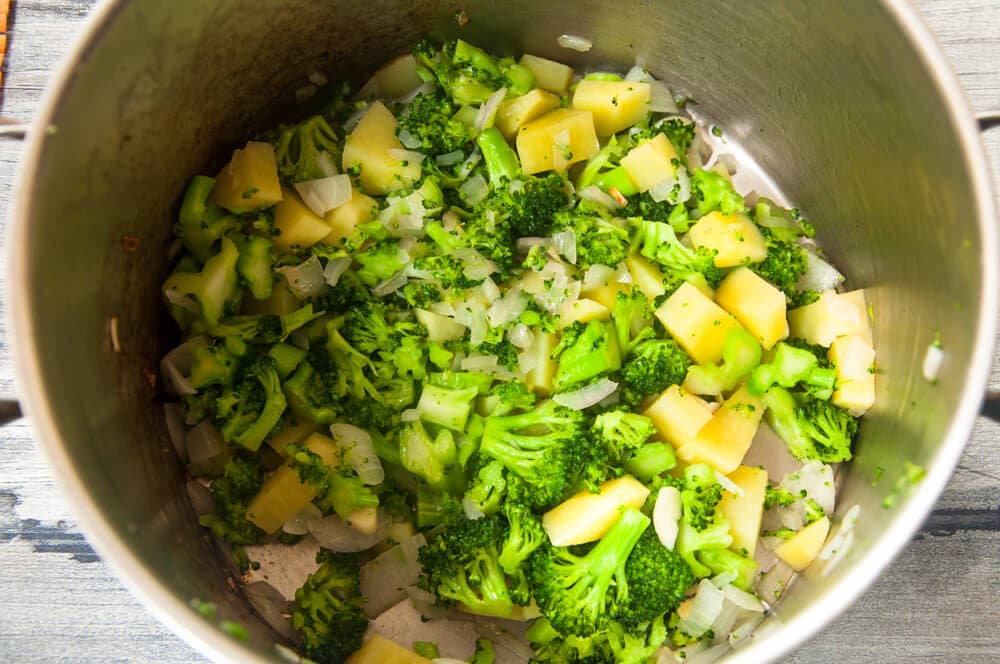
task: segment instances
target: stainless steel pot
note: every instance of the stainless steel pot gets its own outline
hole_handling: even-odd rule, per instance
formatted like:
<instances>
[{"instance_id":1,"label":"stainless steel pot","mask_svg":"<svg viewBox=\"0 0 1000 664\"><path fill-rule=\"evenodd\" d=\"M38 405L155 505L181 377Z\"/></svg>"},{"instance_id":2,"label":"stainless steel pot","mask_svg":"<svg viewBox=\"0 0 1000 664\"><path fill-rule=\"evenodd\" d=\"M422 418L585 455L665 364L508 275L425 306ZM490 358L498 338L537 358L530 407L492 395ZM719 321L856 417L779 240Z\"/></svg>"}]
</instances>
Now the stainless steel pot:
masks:
<instances>
[{"instance_id":1,"label":"stainless steel pot","mask_svg":"<svg viewBox=\"0 0 1000 664\"><path fill-rule=\"evenodd\" d=\"M536 53L576 64L625 66L642 57L656 75L694 96L700 110L754 157L782 192L816 222L823 245L855 286L867 286L875 316L880 369L878 402L861 429L857 454L839 493L840 510L862 505L854 547L832 574L815 565L796 582L750 644L732 654L729 661L760 662L779 658L825 625L860 595L909 541L944 487L967 439L983 395L1000 302L996 218L984 155L968 105L937 47L911 9L900 0L848 0L836 3L600 0L443 3L323 0L108 0L95 12L75 52L63 66L35 123L23 168L10 252L12 319L17 341L21 396L58 478L96 549L159 618L207 655L219 661L272 662L276 636L252 611L230 583L220 553L197 525L185 491L183 469L170 448L152 376L172 334L159 295L177 200L190 174L215 171L227 151L288 111L295 90L312 70L358 82L424 34L462 37L493 50ZM223 616L246 624L252 636L246 645L225 635L189 607L192 598L214 601ZM907 461L927 466L928 476L891 511L879 505ZM920 377L923 353L938 331L947 356L936 386ZM564 33L587 36L595 45L586 55L558 48L555 38ZM123 251L124 236L140 238L137 252ZM454 15L460 7L472 22L459 28ZM108 335L117 326L118 350ZM872 487L878 467L885 476Z\"/></svg>"}]
</instances>

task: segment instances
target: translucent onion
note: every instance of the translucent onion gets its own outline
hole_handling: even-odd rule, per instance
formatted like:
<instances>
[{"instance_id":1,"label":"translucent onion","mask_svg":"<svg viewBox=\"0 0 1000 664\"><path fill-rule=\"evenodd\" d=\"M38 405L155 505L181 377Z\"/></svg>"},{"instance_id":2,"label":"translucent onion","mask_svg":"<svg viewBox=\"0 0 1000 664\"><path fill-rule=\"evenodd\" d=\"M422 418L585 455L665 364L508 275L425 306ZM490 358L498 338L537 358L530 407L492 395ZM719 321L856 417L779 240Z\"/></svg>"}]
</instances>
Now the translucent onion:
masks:
<instances>
[{"instance_id":1,"label":"translucent onion","mask_svg":"<svg viewBox=\"0 0 1000 664\"><path fill-rule=\"evenodd\" d=\"M229 455L226 444L221 434L211 422L205 420L193 428L186 434L185 443L192 472L195 476L221 474Z\"/></svg>"},{"instance_id":2,"label":"translucent onion","mask_svg":"<svg viewBox=\"0 0 1000 664\"><path fill-rule=\"evenodd\" d=\"M346 423L339 423L331 425L330 432L332 437L339 447L345 451L345 458L358 475L363 484L370 485L376 485L383 482L385 475L384 471L374 447L371 435L363 429Z\"/></svg>"},{"instance_id":3,"label":"translucent onion","mask_svg":"<svg viewBox=\"0 0 1000 664\"><path fill-rule=\"evenodd\" d=\"M682 514L682 505L680 493L675 487L666 486L659 489L654 507L652 518L654 528L658 538L664 547L673 550L675 546L677 536L679 531L678 524Z\"/></svg>"},{"instance_id":4,"label":"translucent onion","mask_svg":"<svg viewBox=\"0 0 1000 664\"><path fill-rule=\"evenodd\" d=\"M166 425L171 442L179 458L185 463L188 461L185 438L186 438L186 428L184 424L184 413L183 409L179 404L173 403L168 403L164 405L164 413Z\"/></svg>"},{"instance_id":5,"label":"translucent onion","mask_svg":"<svg viewBox=\"0 0 1000 664\"><path fill-rule=\"evenodd\" d=\"M476 354L472 354L461 360L460 368L464 371L483 373L491 373L498 369L498 356L490 354L486 355Z\"/></svg>"},{"instance_id":6,"label":"translucent onion","mask_svg":"<svg viewBox=\"0 0 1000 664\"><path fill-rule=\"evenodd\" d=\"M455 173L461 178L465 179L482 159L482 153L476 148L461 164Z\"/></svg>"},{"instance_id":7,"label":"translucent onion","mask_svg":"<svg viewBox=\"0 0 1000 664\"><path fill-rule=\"evenodd\" d=\"M452 250L452 255L463 263L463 273L469 280L481 280L485 279L498 270L497 265L493 262L487 259L477 251L470 247L460 247Z\"/></svg>"},{"instance_id":8,"label":"translucent onion","mask_svg":"<svg viewBox=\"0 0 1000 664\"><path fill-rule=\"evenodd\" d=\"M319 519L312 519L307 521L308 530L321 545L335 552L357 552L364 551L372 547L384 538L390 519L384 512L380 511L378 515L378 524L375 532L371 534L361 533L335 514Z\"/></svg>"},{"instance_id":9,"label":"translucent onion","mask_svg":"<svg viewBox=\"0 0 1000 664\"><path fill-rule=\"evenodd\" d=\"M304 300L320 294L327 286L322 266L317 256L312 256L298 265L278 267L275 271L283 274L292 293L300 300Z\"/></svg>"},{"instance_id":10,"label":"translucent onion","mask_svg":"<svg viewBox=\"0 0 1000 664\"><path fill-rule=\"evenodd\" d=\"M197 392L190 382L189 377L193 361L192 348L208 343L206 337L199 335L188 340L178 346L165 355L161 361L161 373L166 379L166 385L170 393L181 396L193 395Z\"/></svg>"},{"instance_id":11,"label":"translucent onion","mask_svg":"<svg viewBox=\"0 0 1000 664\"><path fill-rule=\"evenodd\" d=\"M327 284L332 287L336 286L340 278L351 265L352 261L351 257L342 257L329 260L323 271L324 278Z\"/></svg>"},{"instance_id":12,"label":"translucent onion","mask_svg":"<svg viewBox=\"0 0 1000 664\"><path fill-rule=\"evenodd\" d=\"M435 620L447 617L449 613L449 609L437 603L436 596L414 585L405 587L405 592L414 608L420 613L422 618L429 620Z\"/></svg>"},{"instance_id":13,"label":"translucent onion","mask_svg":"<svg viewBox=\"0 0 1000 664\"><path fill-rule=\"evenodd\" d=\"M648 80L651 77L644 65L637 62L626 74L623 79L626 81L643 82Z\"/></svg>"},{"instance_id":14,"label":"translucent onion","mask_svg":"<svg viewBox=\"0 0 1000 664\"><path fill-rule=\"evenodd\" d=\"M699 583L697 592L689 614L678 622L678 629L691 636L701 636L709 629L721 613L726 595L706 578Z\"/></svg>"},{"instance_id":15,"label":"translucent onion","mask_svg":"<svg viewBox=\"0 0 1000 664\"><path fill-rule=\"evenodd\" d=\"M774 605L788 587L789 582L794 575L794 571L785 563L779 560L775 565L765 573L762 576L755 586L754 591L763 602Z\"/></svg>"},{"instance_id":16,"label":"translucent onion","mask_svg":"<svg viewBox=\"0 0 1000 664\"><path fill-rule=\"evenodd\" d=\"M608 266L599 264L595 264L590 266L584 275L582 282L582 290L585 292L597 289L609 283L613 278L615 274L615 270Z\"/></svg>"},{"instance_id":17,"label":"translucent onion","mask_svg":"<svg viewBox=\"0 0 1000 664\"><path fill-rule=\"evenodd\" d=\"M477 204L486 198L489 192L489 187L487 181L478 173L464 182L458 189L465 197L471 205Z\"/></svg>"},{"instance_id":18,"label":"translucent onion","mask_svg":"<svg viewBox=\"0 0 1000 664\"><path fill-rule=\"evenodd\" d=\"M829 541L820 553L819 558L827 561L821 574L825 577L842 561L852 546L854 539L853 529L860 514L861 509L859 505L853 505L844 516L837 533Z\"/></svg>"},{"instance_id":19,"label":"translucent onion","mask_svg":"<svg viewBox=\"0 0 1000 664\"><path fill-rule=\"evenodd\" d=\"M944 352L938 344L932 343L927 348L922 367L923 378L932 383L936 382L944 359Z\"/></svg>"},{"instance_id":20,"label":"translucent onion","mask_svg":"<svg viewBox=\"0 0 1000 664\"><path fill-rule=\"evenodd\" d=\"M368 616L374 618L406 597L406 588L417 584L420 575L421 567L418 558L419 549L427 543L423 534L418 534L408 538L361 567L360 574L361 591L366 598L364 609Z\"/></svg>"},{"instance_id":21,"label":"translucent onion","mask_svg":"<svg viewBox=\"0 0 1000 664\"><path fill-rule=\"evenodd\" d=\"M407 276L404 270L400 270L396 274L389 278L378 284L372 289L372 293L377 296L383 297L392 293L403 287L407 282Z\"/></svg>"},{"instance_id":22,"label":"translucent onion","mask_svg":"<svg viewBox=\"0 0 1000 664\"><path fill-rule=\"evenodd\" d=\"M510 343L516 347L523 350L529 349L534 343L535 339L534 334L528 326L522 323L519 323L508 330L506 337Z\"/></svg>"},{"instance_id":23,"label":"translucent onion","mask_svg":"<svg viewBox=\"0 0 1000 664\"><path fill-rule=\"evenodd\" d=\"M433 664L467 664L467 660L462 660L450 658L441 657L432 659Z\"/></svg>"},{"instance_id":24,"label":"translucent onion","mask_svg":"<svg viewBox=\"0 0 1000 664\"><path fill-rule=\"evenodd\" d=\"M427 81L416 87L407 93L397 99L400 103L407 104L420 95L430 93L434 91L435 87L434 83Z\"/></svg>"},{"instance_id":25,"label":"translucent onion","mask_svg":"<svg viewBox=\"0 0 1000 664\"><path fill-rule=\"evenodd\" d=\"M521 373L526 375L538 366L538 354L535 352L530 350L526 350L518 354L518 368Z\"/></svg>"},{"instance_id":26,"label":"translucent onion","mask_svg":"<svg viewBox=\"0 0 1000 664\"><path fill-rule=\"evenodd\" d=\"M400 129L397 134L397 136L405 148L410 149L414 149L418 148L422 145L422 141L414 136L406 129Z\"/></svg>"},{"instance_id":27,"label":"translucent onion","mask_svg":"<svg viewBox=\"0 0 1000 664\"><path fill-rule=\"evenodd\" d=\"M171 288L163 290L164 298L171 304L196 314L200 313L201 309L198 301L191 296L181 294L176 290Z\"/></svg>"},{"instance_id":28,"label":"translucent onion","mask_svg":"<svg viewBox=\"0 0 1000 664\"><path fill-rule=\"evenodd\" d=\"M419 410L414 408L410 408L402 411L400 415L400 420L405 423L414 422L420 419L421 414Z\"/></svg>"},{"instance_id":29,"label":"translucent onion","mask_svg":"<svg viewBox=\"0 0 1000 664\"><path fill-rule=\"evenodd\" d=\"M522 295L520 287L515 285L506 292L503 297L495 301L488 311L487 314L490 324L495 327L500 327L508 324L518 319L527 307L527 301Z\"/></svg>"},{"instance_id":30,"label":"translucent onion","mask_svg":"<svg viewBox=\"0 0 1000 664\"><path fill-rule=\"evenodd\" d=\"M744 610L761 613L765 612L765 607L757 597L738 588L732 585L728 585L722 589L728 602L730 602Z\"/></svg>"},{"instance_id":31,"label":"translucent onion","mask_svg":"<svg viewBox=\"0 0 1000 664\"><path fill-rule=\"evenodd\" d=\"M463 512L467 519L472 520L477 520L486 516L485 512L483 512L479 505L474 500L467 498L463 498L462 503Z\"/></svg>"},{"instance_id":32,"label":"translucent onion","mask_svg":"<svg viewBox=\"0 0 1000 664\"><path fill-rule=\"evenodd\" d=\"M785 475L780 486L796 496L802 495L804 491L806 496L816 501L827 514L832 514L835 506L835 498L834 475L831 467L818 461L809 461L798 471Z\"/></svg>"},{"instance_id":33,"label":"translucent onion","mask_svg":"<svg viewBox=\"0 0 1000 664\"><path fill-rule=\"evenodd\" d=\"M557 41L559 45L564 48L581 52L588 52L593 46L592 40L576 35L563 34L558 37Z\"/></svg>"},{"instance_id":34,"label":"translucent onion","mask_svg":"<svg viewBox=\"0 0 1000 664\"><path fill-rule=\"evenodd\" d=\"M553 242L558 252L571 264L575 265L577 261L577 245L575 231L568 229L563 231L553 234Z\"/></svg>"},{"instance_id":35,"label":"translucent onion","mask_svg":"<svg viewBox=\"0 0 1000 664\"><path fill-rule=\"evenodd\" d=\"M677 113L679 109L674 99L672 92L664 82L650 78L649 83L651 87L650 111L660 113Z\"/></svg>"},{"instance_id":36,"label":"translucent onion","mask_svg":"<svg viewBox=\"0 0 1000 664\"><path fill-rule=\"evenodd\" d=\"M487 276L483 281L480 287L483 295L487 301L495 301L501 297L501 293L499 288L491 278Z\"/></svg>"},{"instance_id":37,"label":"translucent onion","mask_svg":"<svg viewBox=\"0 0 1000 664\"><path fill-rule=\"evenodd\" d=\"M308 521L322 519L323 515L320 509L311 503L309 503L282 525L282 530L288 534L297 535L304 535L309 532L308 525Z\"/></svg>"},{"instance_id":38,"label":"translucent onion","mask_svg":"<svg viewBox=\"0 0 1000 664\"><path fill-rule=\"evenodd\" d=\"M516 250L519 255L526 255L533 246L552 246L554 241L550 238L534 237L521 237L516 240Z\"/></svg>"},{"instance_id":39,"label":"translucent onion","mask_svg":"<svg viewBox=\"0 0 1000 664\"><path fill-rule=\"evenodd\" d=\"M745 641L765 618L764 613L755 613L749 615L746 619L736 624L728 636L727 640L730 646L734 648Z\"/></svg>"},{"instance_id":40,"label":"translucent onion","mask_svg":"<svg viewBox=\"0 0 1000 664\"><path fill-rule=\"evenodd\" d=\"M712 664L728 653L732 649L727 642L709 647L684 660L685 664Z\"/></svg>"},{"instance_id":41,"label":"translucent onion","mask_svg":"<svg viewBox=\"0 0 1000 664\"><path fill-rule=\"evenodd\" d=\"M465 157L463 150L456 150L451 152L435 156L435 162L439 165L444 166L448 166L456 164L462 161Z\"/></svg>"},{"instance_id":42,"label":"translucent onion","mask_svg":"<svg viewBox=\"0 0 1000 664\"><path fill-rule=\"evenodd\" d=\"M328 78L320 72L314 71L309 74L307 78L311 83L317 86L321 87L325 85L329 82Z\"/></svg>"},{"instance_id":43,"label":"translucent onion","mask_svg":"<svg viewBox=\"0 0 1000 664\"><path fill-rule=\"evenodd\" d=\"M478 133L487 128L492 127L498 110L500 105L506 97L507 91L507 87L501 87L488 98L480 107L474 121L474 127Z\"/></svg>"},{"instance_id":44,"label":"translucent onion","mask_svg":"<svg viewBox=\"0 0 1000 664\"><path fill-rule=\"evenodd\" d=\"M395 148L391 148L387 150L390 157L401 162L405 162L408 164L421 164L425 158L425 154L412 150L401 149Z\"/></svg>"},{"instance_id":45,"label":"translucent onion","mask_svg":"<svg viewBox=\"0 0 1000 664\"><path fill-rule=\"evenodd\" d=\"M605 378L601 378L577 390L558 394L552 397L553 401L568 408L575 410L582 410L598 403L613 393L618 388L618 383Z\"/></svg>"},{"instance_id":46,"label":"translucent onion","mask_svg":"<svg viewBox=\"0 0 1000 664\"><path fill-rule=\"evenodd\" d=\"M200 517L214 512L216 508L214 500L209 487L197 480L189 480L186 485L186 490L196 515Z\"/></svg>"},{"instance_id":47,"label":"translucent onion","mask_svg":"<svg viewBox=\"0 0 1000 664\"><path fill-rule=\"evenodd\" d=\"M578 192L581 199L602 205L610 210L615 211L621 208L621 204L598 187L594 185L590 185Z\"/></svg>"},{"instance_id":48,"label":"translucent onion","mask_svg":"<svg viewBox=\"0 0 1000 664\"><path fill-rule=\"evenodd\" d=\"M813 290L820 292L830 289L836 289L846 278L833 266L810 249L806 247L806 269L795 286L800 290Z\"/></svg>"},{"instance_id":49,"label":"translucent onion","mask_svg":"<svg viewBox=\"0 0 1000 664\"><path fill-rule=\"evenodd\" d=\"M306 206L321 218L328 212L350 201L352 196L352 192L350 176L346 174L341 174L295 183L294 187L301 197Z\"/></svg>"},{"instance_id":50,"label":"translucent onion","mask_svg":"<svg viewBox=\"0 0 1000 664\"><path fill-rule=\"evenodd\" d=\"M687 201L691 195L691 188L690 179L686 168L682 166L678 166L674 174L665 178L651 189L649 191L650 197L657 202L667 201L674 205Z\"/></svg>"},{"instance_id":51,"label":"translucent onion","mask_svg":"<svg viewBox=\"0 0 1000 664\"><path fill-rule=\"evenodd\" d=\"M740 497L744 495L744 490L726 476L717 471L713 471L717 482L727 491L730 493Z\"/></svg>"},{"instance_id":52,"label":"translucent onion","mask_svg":"<svg viewBox=\"0 0 1000 664\"><path fill-rule=\"evenodd\" d=\"M272 585L264 581L259 581L246 585L243 590L247 600L265 621L269 625L280 635L285 638L291 638L293 632L289 617L290 612L289 601Z\"/></svg>"}]
</instances>

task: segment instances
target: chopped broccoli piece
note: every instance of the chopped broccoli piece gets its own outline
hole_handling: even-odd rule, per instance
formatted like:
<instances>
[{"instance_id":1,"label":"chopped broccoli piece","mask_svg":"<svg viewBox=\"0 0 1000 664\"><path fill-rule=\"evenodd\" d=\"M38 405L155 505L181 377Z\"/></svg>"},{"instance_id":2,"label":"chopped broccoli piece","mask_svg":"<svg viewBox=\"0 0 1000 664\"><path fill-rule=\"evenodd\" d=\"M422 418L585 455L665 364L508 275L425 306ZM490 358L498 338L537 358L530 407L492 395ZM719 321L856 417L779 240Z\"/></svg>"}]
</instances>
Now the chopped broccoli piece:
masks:
<instances>
[{"instance_id":1,"label":"chopped broccoli piece","mask_svg":"<svg viewBox=\"0 0 1000 664\"><path fill-rule=\"evenodd\" d=\"M227 385L231 384L238 370L237 360L222 345L199 345L192 348L192 356L193 360L190 375L191 383L197 390L212 385Z\"/></svg>"},{"instance_id":2,"label":"chopped broccoli piece","mask_svg":"<svg viewBox=\"0 0 1000 664\"><path fill-rule=\"evenodd\" d=\"M715 548L698 551L698 561L710 569L713 576L728 574L734 574L735 578L731 583L738 588L748 592L752 590L758 565L754 560L741 555L727 548Z\"/></svg>"},{"instance_id":3,"label":"chopped broccoli piece","mask_svg":"<svg viewBox=\"0 0 1000 664\"><path fill-rule=\"evenodd\" d=\"M226 234L241 227L242 223L239 218L230 214L222 208L209 201L209 197L215 184L215 179L207 176L194 176L189 184L182 201L175 232L191 255L200 262L208 261L214 254L214 245Z\"/></svg>"},{"instance_id":4,"label":"chopped broccoli piece","mask_svg":"<svg viewBox=\"0 0 1000 664\"><path fill-rule=\"evenodd\" d=\"M215 417L225 441L238 444L251 451L256 451L271 431L279 422L287 404L273 358L263 356L256 359L242 371L234 385L225 387L216 403Z\"/></svg>"},{"instance_id":5,"label":"chopped broccoli piece","mask_svg":"<svg viewBox=\"0 0 1000 664\"><path fill-rule=\"evenodd\" d=\"M283 181L289 184L328 177L336 174L336 165L341 163L343 137L336 132L322 115L316 115L296 124L281 126L271 134L270 139L274 147L279 175Z\"/></svg>"},{"instance_id":6,"label":"chopped broccoli piece","mask_svg":"<svg viewBox=\"0 0 1000 664\"><path fill-rule=\"evenodd\" d=\"M835 386L836 376L835 369L820 366L820 359L811 350L795 347L781 341L776 346L773 360L754 369L747 384L748 391L755 396L761 396L775 384L785 388L792 388L801 383L815 397L829 399Z\"/></svg>"},{"instance_id":7,"label":"chopped broccoli piece","mask_svg":"<svg viewBox=\"0 0 1000 664\"><path fill-rule=\"evenodd\" d=\"M214 512L200 516L199 523L203 526L210 529L215 536L221 540L237 545L257 544L265 539L266 533L246 518L246 510L250 500L256 495L264 481L264 470L255 458L236 455L227 462L223 475L213 481L210 488L215 505Z\"/></svg>"},{"instance_id":8,"label":"chopped broccoli piece","mask_svg":"<svg viewBox=\"0 0 1000 664\"><path fill-rule=\"evenodd\" d=\"M699 216L703 216L713 211L719 211L726 215L743 213L746 209L743 197L736 192L730 180L717 172L700 169L695 169L691 174L692 199L697 202L696 208Z\"/></svg>"},{"instance_id":9,"label":"chopped broccoli piece","mask_svg":"<svg viewBox=\"0 0 1000 664\"><path fill-rule=\"evenodd\" d=\"M827 463L845 462L852 458L851 446L858 427L858 420L846 410L823 400L804 393L798 398L782 387L773 386L761 397L767 408L765 415L769 424L784 441L793 455L802 460L818 460Z\"/></svg>"},{"instance_id":10,"label":"chopped broccoli piece","mask_svg":"<svg viewBox=\"0 0 1000 664\"><path fill-rule=\"evenodd\" d=\"M764 261L756 265L750 265L751 269L763 278L773 284L794 302L802 295L796 285L807 269L807 253L804 248L794 243L782 240L769 228L762 228L761 232L766 242L767 253Z\"/></svg>"},{"instance_id":11,"label":"chopped broccoli piece","mask_svg":"<svg viewBox=\"0 0 1000 664\"><path fill-rule=\"evenodd\" d=\"M679 529L675 551L684 558L697 578L704 578L712 573L710 568L698 560L697 555L702 551L711 549L728 548L732 541L729 523L717 508L722 496L722 488L717 481L713 470L707 464L696 464L686 467L680 489L682 505L682 516L679 522Z\"/></svg>"},{"instance_id":12,"label":"chopped broccoli piece","mask_svg":"<svg viewBox=\"0 0 1000 664\"><path fill-rule=\"evenodd\" d=\"M598 415L594 420L591 430L603 444L613 459L621 461L631 451L638 449L656 432L656 428L648 417L625 410L610 410Z\"/></svg>"},{"instance_id":13,"label":"chopped broccoli piece","mask_svg":"<svg viewBox=\"0 0 1000 664\"><path fill-rule=\"evenodd\" d=\"M471 139L469 129L459 120L453 117L457 109L444 94L419 94L409 105L399 118L400 127L421 143L416 150L431 155L440 155L463 149Z\"/></svg>"},{"instance_id":14,"label":"chopped broccoli piece","mask_svg":"<svg viewBox=\"0 0 1000 664\"><path fill-rule=\"evenodd\" d=\"M714 265L715 252L702 247L695 249L685 246L677 236L670 224L639 219L632 219L636 229L633 245L638 247L642 255L663 267L671 281L680 281L701 275L712 289L718 287L724 275L723 271Z\"/></svg>"},{"instance_id":15,"label":"chopped broccoli piece","mask_svg":"<svg viewBox=\"0 0 1000 664\"><path fill-rule=\"evenodd\" d=\"M695 576L681 555L663 545L653 530L649 529L642 534L629 556L624 569L624 578L628 589L624 594L619 587L618 600L615 612L616 618L626 625L634 626L655 620L664 614L674 611L685 598L688 589L696 583Z\"/></svg>"},{"instance_id":16,"label":"chopped broccoli piece","mask_svg":"<svg viewBox=\"0 0 1000 664\"><path fill-rule=\"evenodd\" d=\"M467 488L463 498L463 505L467 513L479 513L489 516L499 511L506 495L506 468L498 461L487 458L480 466Z\"/></svg>"},{"instance_id":17,"label":"chopped broccoli piece","mask_svg":"<svg viewBox=\"0 0 1000 664\"><path fill-rule=\"evenodd\" d=\"M559 362L554 382L556 391L562 391L602 375L614 372L621 368L621 354L618 344L617 333L613 324L592 320L580 329L580 326L568 328L556 351Z\"/></svg>"},{"instance_id":18,"label":"chopped broccoli piece","mask_svg":"<svg viewBox=\"0 0 1000 664\"><path fill-rule=\"evenodd\" d=\"M521 96L535 87L535 78L528 69L515 63L510 59L498 59L460 39L446 43L439 49L430 40L424 39L414 47L413 52L418 64L427 69L451 100L458 105L477 105L483 102L501 87L506 87L510 96Z\"/></svg>"},{"instance_id":19,"label":"chopped broccoli piece","mask_svg":"<svg viewBox=\"0 0 1000 664\"><path fill-rule=\"evenodd\" d=\"M637 287L633 287L631 291L627 293L621 292L617 293L612 315L618 338L619 347L627 357L638 344L654 336L653 321L653 310L646 295Z\"/></svg>"},{"instance_id":20,"label":"chopped broccoli piece","mask_svg":"<svg viewBox=\"0 0 1000 664\"><path fill-rule=\"evenodd\" d=\"M220 251L207 260L200 272L183 272L175 271L163 284L163 293L171 293L177 297L189 296L195 300L198 306L197 315L207 328L217 324L226 313L235 309L232 300L238 295L236 266L239 258L239 253L234 243L227 237L222 237Z\"/></svg>"},{"instance_id":21,"label":"chopped broccoli piece","mask_svg":"<svg viewBox=\"0 0 1000 664\"><path fill-rule=\"evenodd\" d=\"M503 514L508 523L508 531L500 550L498 560L505 573L512 581L509 585L512 601L516 604L526 606L530 603L531 595L526 572L526 564L532 554L547 541L547 536L539 519L523 504L510 500L503 505Z\"/></svg>"},{"instance_id":22,"label":"chopped broccoli piece","mask_svg":"<svg viewBox=\"0 0 1000 664\"><path fill-rule=\"evenodd\" d=\"M468 664L494 664L496 659L496 654L492 642L484 638L480 638L476 640L474 655L469 659Z\"/></svg>"},{"instance_id":23,"label":"chopped broccoli piece","mask_svg":"<svg viewBox=\"0 0 1000 664\"><path fill-rule=\"evenodd\" d=\"M702 365L694 365L689 368L684 385L688 389L698 394L709 395L718 395L733 389L745 377L757 368L761 361L762 351L760 343L749 333L740 326L727 332L723 345L723 356L720 364L707 363Z\"/></svg>"},{"instance_id":24,"label":"chopped broccoli piece","mask_svg":"<svg viewBox=\"0 0 1000 664\"><path fill-rule=\"evenodd\" d=\"M635 347L631 355L626 361L620 375L625 387L637 395L639 401L646 396L660 393L671 385L678 385L682 383L691 364L690 359L676 341L669 339L651 339L642 342Z\"/></svg>"},{"instance_id":25,"label":"chopped broccoli piece","mask_svg":"<svg viewBox=\"0 0 1000 664\"><path fill-rule=\"evenodd\" d=\"M237 273L244 283L250 290L254 298L258 300L265 300L271 296L274 282L273 259L272 249L274 244L271 239L259 236L234 236L234 241L239 252L239 257L236 264Z\"/></svg>"},{"instance_id":26,"label":"chopped broccoli piece","mask_svg":"<svg viewBox=\"0 0 1000 664\"><path fill-rule=\"evenodd\" d=\"M296 590L291 617L292 626L299 638L305 655L319 664L342 664L350 655L361 647L363 637L368 627L368 620L363 609L364 599L361 593L359 577L360 567L358 555L353 553L336 553L324 548L317 553L316 561L321 567L308 576L303 586Z\"/></svg>"}]
</instances>

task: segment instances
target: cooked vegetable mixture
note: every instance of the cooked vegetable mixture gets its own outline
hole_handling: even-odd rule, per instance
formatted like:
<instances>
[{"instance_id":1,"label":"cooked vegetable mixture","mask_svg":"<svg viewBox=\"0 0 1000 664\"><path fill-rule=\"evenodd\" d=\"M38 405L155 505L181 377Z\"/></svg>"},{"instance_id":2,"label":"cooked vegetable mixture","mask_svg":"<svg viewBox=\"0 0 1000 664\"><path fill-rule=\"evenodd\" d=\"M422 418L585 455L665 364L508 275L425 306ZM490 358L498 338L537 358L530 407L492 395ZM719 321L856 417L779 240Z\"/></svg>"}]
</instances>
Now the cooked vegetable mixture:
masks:
<instances>
[{"instance_id":1,"label":"cooked vegetable mixture","mask_svg":"<svg viewBox=\"0 0 1000 664\"><path fill-rule=\"evenodd\" d=\"M735 190L717 140L683 113L684 102L642 68L577 75L570 67L541 57L499 58L460 40L438 45L425 40L383 68L356 94L345 86L324 86L331 100L318 114L267 132L236 151L216 177L194 176L183 198L176 228L179 259L163 287L164 301L186 340L163 359L163 374L180 403L168 405L168 422L195 479L190 487L202 524L229 547L243 572L254 569L255 545L313 547L317 566L282 610L264 616L316 663L357 662L425 661L440 654L436 643L397 644L372 633L380 613L405 601L436 621L461 612L527 622L525 638L538 662L645 662L654 655L704 661L746 638L788 579L820 557L832 566L837 552L825 547L834 503L834 464L850 460L859 417L874 400L874 349L864 292L837 292L842 277L819 254L809 222L763 197ZM743 460L768 427L781 438L785 476ZM481 639L471 662L493 662L494 644Z\"/></svg>"}]
</instances>

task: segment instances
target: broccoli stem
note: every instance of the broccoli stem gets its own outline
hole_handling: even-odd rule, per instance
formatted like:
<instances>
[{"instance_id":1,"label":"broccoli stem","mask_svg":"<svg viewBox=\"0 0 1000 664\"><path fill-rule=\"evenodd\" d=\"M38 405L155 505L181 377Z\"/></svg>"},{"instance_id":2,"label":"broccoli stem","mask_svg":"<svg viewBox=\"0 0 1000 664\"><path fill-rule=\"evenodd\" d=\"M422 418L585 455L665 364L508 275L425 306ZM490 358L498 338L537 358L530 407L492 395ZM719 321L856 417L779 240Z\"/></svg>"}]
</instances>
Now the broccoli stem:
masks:
<instances>
[{"instance_id":1,"label":"broccoli stem","mask_svg":"<svg viewBox=\"0 0 1000 664\"><path fill-rule=\"evenodd\" d=\"M624 466L627 471L642 481L645 482L676 466L676 458L672 447L664 443L654 441L641 446L625 461Z\"/></svg>"},{"instance_id":2,"label":"broccoli stem","mask_svg":"<svg viewBox=\"0 0 1000 664\"><path fill-rule=\"evenodd\" d=\"M492 127L483 131L477 138L477 142L482 152L489 177L491 187L495 188L501 186L504 179L509 182L519 177L522 171L518 156L511 147L498 129Z\"/></svg>"},{"instance_id":3,"label":"broccoli stem","mask_svg":"<svg viewBox=\"0 0 1000 664\"><path fill-rule=\"evenodd\" d=\"M632 196L639 193L635 185L631 180L624 169L620 166L597 175L593 182L597 186L604 191L608 192L613 188L617 189L619 193L626 197Z\"/></svg>"}]
</instances>

